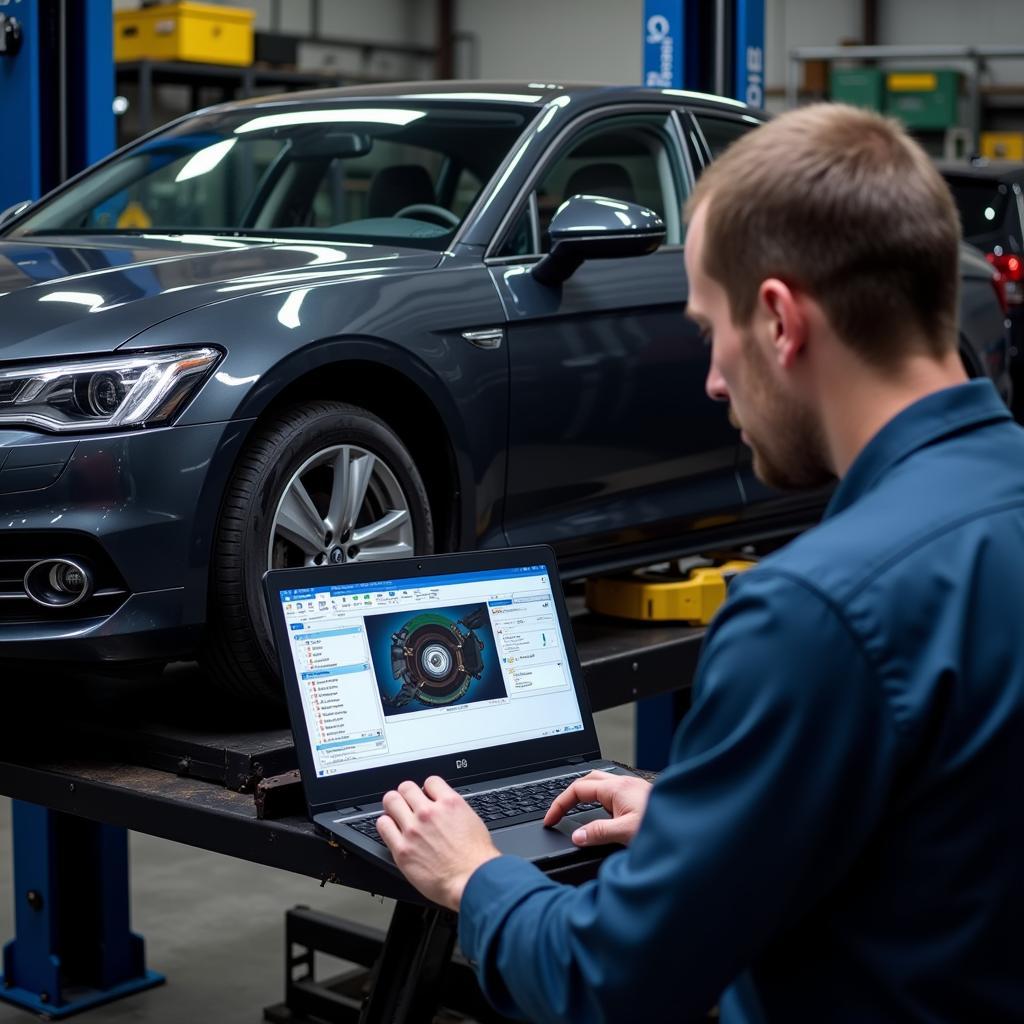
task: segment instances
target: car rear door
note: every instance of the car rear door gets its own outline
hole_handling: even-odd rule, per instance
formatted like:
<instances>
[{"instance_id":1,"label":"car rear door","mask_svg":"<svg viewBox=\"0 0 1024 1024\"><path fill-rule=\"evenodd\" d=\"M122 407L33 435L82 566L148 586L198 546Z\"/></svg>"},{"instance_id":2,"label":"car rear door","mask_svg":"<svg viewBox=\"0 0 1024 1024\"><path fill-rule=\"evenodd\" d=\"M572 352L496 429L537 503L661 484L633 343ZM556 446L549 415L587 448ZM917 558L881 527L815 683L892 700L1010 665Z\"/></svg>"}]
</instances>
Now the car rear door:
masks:
<instances>
[{"instance_id":1,"label":"car rear door","mask_svg":"<svg viewBox=\"0 0 1024 1024\"><path fill-rule=\"evenodd\" d=\"M488 257L489 270L506 309L511 380L508 477L505 527L510 543L553 542L563 560L578 556L593 565L595 550L630 545L668 546L682 532L706 524L710 515L729 515L741 502L734 471L735 437L724 407L710 401L703 391L708 355L695 326L683 317L687 293L683 259L681 209L692 175L673 112L655 108L622 108L577 122L556 140L497 235ZM559 204L572 194L597 194L654 208L667 222L667 243L648 256L585 262L562 286L542 286L529 273L548 248L546 228Z\"/></svg>"}]
</instances>

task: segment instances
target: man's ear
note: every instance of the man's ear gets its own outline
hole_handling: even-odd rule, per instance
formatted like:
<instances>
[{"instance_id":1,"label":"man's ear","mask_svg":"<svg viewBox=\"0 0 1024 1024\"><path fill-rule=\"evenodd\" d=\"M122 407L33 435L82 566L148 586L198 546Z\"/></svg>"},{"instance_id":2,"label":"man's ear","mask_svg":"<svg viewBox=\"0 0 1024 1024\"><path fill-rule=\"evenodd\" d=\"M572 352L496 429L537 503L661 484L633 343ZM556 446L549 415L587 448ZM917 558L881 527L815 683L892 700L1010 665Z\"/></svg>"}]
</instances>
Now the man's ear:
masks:
<instances>
[{"instance_id":1,"label":"man's ear","mask_svg":"<svg viewBox=\"0 0 1024 1024\"><path fill-rule=\"evenodd\" d=\"M779 366L784 369L791 367L804 350L808 336L808 323L806 314L800 302L789 285L777 278L768 278L761 283L758 295L759 311L770 327L772 344Z\"/></svg>"}]
</instances>

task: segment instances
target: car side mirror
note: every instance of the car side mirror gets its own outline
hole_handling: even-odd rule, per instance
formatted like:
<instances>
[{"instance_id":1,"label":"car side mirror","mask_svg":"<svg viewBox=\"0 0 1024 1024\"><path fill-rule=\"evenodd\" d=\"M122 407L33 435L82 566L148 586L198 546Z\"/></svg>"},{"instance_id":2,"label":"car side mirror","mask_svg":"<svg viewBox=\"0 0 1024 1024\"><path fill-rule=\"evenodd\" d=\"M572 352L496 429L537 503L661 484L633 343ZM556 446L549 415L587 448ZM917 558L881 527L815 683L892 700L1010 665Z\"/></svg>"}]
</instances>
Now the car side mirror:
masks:
<instances>
[{"instance_id":1,"label":"car side mirror","mask_svg":"<svg viewBox=\"0 0 1024 1024\"><path fill-rule=\"evenodd\" d=\"M655 212L637 204L594 195L574 195L563 202L552 218L549 229L551 249L532 269L532 276L542 284L554 286L566 281L585 260L616 258L644 255L654 251L666 240L665 224Z\"/></svg>"},{"instance_id":2,"label":"car side mirror","mask_svg":"<svg viewBox=\"0 0 1024 1024\"><path fill-rule=\"evenodd\" d=\"M0 212L0 228L9 221L15 218L32 204L32 200L24 200L12 205Z\"/></svg>"}]
</instances>

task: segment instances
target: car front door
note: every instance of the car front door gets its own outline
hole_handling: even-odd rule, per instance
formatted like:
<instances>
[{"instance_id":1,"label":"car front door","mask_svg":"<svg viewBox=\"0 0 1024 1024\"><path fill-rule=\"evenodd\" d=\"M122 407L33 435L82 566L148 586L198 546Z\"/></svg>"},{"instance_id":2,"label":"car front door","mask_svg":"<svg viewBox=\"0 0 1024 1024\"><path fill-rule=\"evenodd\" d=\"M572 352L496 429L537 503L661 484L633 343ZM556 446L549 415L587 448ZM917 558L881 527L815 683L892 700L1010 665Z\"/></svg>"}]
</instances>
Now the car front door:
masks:
<instances>
[{"instance_id":1,"label":"car front door","mask_svg":"<svg viewBox=\"0 0 1024 1024\"><path fill-rule=\"evenodd\" d=\"M681 150L674 115L652 110L608 114L579 126L557 141L495 242L487 263L506 310L511 380L508 478L505 526L510 543L553 542L563 561L577 556L592 565L599 549L646 545L652 551L678 545L678 535L738 510L740 495L734 472L735 438L725 408L710 401L703 391L708 355L695 326L683 317L687 293L683 256L681 210L690 175ZM648 256L587 261L561 286L542 285L530 273L549 245L547 228L558 205L574 194L589 194L638 203L655 210L666 222L666 244Z\"/></svg>"}]
</instances>

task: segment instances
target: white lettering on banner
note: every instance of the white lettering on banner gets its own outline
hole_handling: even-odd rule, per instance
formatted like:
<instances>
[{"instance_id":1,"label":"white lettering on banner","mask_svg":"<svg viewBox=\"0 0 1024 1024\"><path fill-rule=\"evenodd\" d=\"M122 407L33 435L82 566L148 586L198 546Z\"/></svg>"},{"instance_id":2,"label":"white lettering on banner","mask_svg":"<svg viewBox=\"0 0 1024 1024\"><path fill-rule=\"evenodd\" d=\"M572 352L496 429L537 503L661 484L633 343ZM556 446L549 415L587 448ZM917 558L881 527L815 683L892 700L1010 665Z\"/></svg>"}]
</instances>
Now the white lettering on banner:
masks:
<instances>
[{"instance_id":1,"label":"white lettering on banner","mask_svg":"<svg viewBox=\"0 0 1024 1024\"><path fill-rule=\"evenodd\" d=\"M664 15L653 15L647 21L647 31L646 42L651 45L656 45L660 47L659 58L659 70L647 72L645 84L649 87L657 87L668 88L673 86L673 75L674 41L670 33L670 22Z\"/></svg>"},{"instance_id":2,"label":"white lettering on banner","mask_svg":"<svg viewBox=\"0 0 1024 1024\"><path fill-rule=\"evenodd\" d=\"M747 80L744 100L752 106L759 107L763 106L764 94L764 84L763 51L761 47L746 47L746 64Z\"/></svg>"},{"instance_id":3,"label":"white lettering on banner","mask_svg":"<svg viewBox=\"0 0 1024 1024\"><path fill-rule=\"evenodd\" d=\"M653 15L648 19L647 26L648 33L647 38L647 42L651 44L656 44L660 43L668 36L670 29L670 25L668 19L662 15Z\"/></svg>"}]
</instances>

